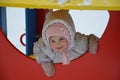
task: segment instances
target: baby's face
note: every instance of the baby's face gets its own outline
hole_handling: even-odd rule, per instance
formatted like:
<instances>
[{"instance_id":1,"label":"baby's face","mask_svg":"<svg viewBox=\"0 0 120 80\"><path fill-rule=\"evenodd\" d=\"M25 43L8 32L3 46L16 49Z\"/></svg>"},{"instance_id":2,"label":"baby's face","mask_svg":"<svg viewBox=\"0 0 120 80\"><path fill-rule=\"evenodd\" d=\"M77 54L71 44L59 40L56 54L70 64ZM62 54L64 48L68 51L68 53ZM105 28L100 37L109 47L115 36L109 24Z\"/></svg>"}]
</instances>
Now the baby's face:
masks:
<instances>
[{"instance_id":1,"label":"baby's face","mask_svg":"<svg viewBox=\"0 0 120 80\"><path fill-rule=\"evenodd\" d=\"M68 48L69 44L66 38L62 36L53 36L49 38L49 42L52 49L56 52L63 52L64 51Z\"/></svg>"}]
</instances>

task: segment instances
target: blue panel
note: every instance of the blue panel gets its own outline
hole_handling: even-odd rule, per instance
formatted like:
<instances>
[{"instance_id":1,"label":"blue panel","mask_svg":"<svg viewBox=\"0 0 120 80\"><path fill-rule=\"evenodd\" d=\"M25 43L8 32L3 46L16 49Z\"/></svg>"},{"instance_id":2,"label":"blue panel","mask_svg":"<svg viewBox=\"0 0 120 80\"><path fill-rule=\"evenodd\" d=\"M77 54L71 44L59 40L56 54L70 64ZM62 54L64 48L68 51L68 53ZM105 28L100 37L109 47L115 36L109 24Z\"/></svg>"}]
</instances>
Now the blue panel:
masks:
<instances>
[{"instance_id":1,"label":"blue panel","mask_svg":"<svg viewBox=\"0 0 120 80\"><path fill-rule=\"evenodd\" d=\"M7 30L6 17L6 8L4 7L0 7L0 26L2 29L5 35L7 35Z\"/></svg>"},{"instance_id":2,"label":"blue panel","mask_svg":"<svg viewBox=\"0 0 120 80\"><path fill-rule=\"evenodd\" d=\"M29 55L33 53L33 42L37 41L36 40L37 28L37 10L33 9L26 9L26 51L27 55Z\"/></svg>"},{"instance_id":3,"label":"blue panel","mask_svg":"<svg viewBox=\"0 0 120 80\"><path fill-rule=\"evenodd\" d=\"M1 6L0 8L0 28L2 28L2 23L1 12Z\"/></svg>"}]
</instances>

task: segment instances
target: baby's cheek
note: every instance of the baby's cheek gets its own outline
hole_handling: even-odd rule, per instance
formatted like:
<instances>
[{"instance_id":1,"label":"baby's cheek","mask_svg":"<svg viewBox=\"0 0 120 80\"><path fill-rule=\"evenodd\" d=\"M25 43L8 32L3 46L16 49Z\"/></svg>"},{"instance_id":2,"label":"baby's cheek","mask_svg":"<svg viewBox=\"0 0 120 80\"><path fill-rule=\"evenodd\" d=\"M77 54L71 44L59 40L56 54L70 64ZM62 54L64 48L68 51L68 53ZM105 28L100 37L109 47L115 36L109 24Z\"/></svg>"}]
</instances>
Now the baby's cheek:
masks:
<instances>
[{"instance_id":1,"label":"baby's cheek","mask_svg":"<svg viewBox=\"0 0 120 80\"><path fill-rule=\"evenodd\" d=\"M51 47L54 51L55 49L55 45L51 45Z\"/></svg>"},{"instance_id":2,"label":"baby's cheek","mask_svg":"<svg viewBox=\"0 0 120 80\"><path fill-rule=\"evenodd\" d=\"M68 48L68 44L66 44L64 46L66 50Z\"/></svg>"},{"instance_id":3,"label":"baby's cheek","mask_svg":"<svg viewBox=\"0 0 120 80\"><path fill-rule=\"evenodd\" d=\"M62 44L66 47L70 46L69 45L67 41Z\"/></svg>"}]
</instances>

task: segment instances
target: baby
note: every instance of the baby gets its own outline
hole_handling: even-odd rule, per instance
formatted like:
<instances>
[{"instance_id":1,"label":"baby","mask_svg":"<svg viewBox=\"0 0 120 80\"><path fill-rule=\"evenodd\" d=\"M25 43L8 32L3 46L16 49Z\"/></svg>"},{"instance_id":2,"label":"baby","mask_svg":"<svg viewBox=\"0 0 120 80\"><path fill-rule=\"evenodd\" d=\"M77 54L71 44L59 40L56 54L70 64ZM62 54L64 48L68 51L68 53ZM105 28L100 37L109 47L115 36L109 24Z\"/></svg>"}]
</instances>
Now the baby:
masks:
<instances>
[{"instance_id":1,"label":"baby","mask_svg":"<svg viewBox=\"0 0 120 80\"><path fill-rule=\"evenodd\" d=\"M56 11L51 11L47 13L42 32L42 38L38 38L40 39L34 43L34 47L33 48L34 54L36 58L36 62L37 60L38 64L40 64L44 71L47 76L53 76L55 73L55 68L53 64L54 63L62 63L64 65L68 65L73 60L80 57L80 56L84 54L88 51L90 51L92 53L96 53L98 46L98 42L99 38L92 34L88 35L85 35L75 31L75 27L72 19L71 16L67 10L58 10Z\"/></svg>"}]
</instances>

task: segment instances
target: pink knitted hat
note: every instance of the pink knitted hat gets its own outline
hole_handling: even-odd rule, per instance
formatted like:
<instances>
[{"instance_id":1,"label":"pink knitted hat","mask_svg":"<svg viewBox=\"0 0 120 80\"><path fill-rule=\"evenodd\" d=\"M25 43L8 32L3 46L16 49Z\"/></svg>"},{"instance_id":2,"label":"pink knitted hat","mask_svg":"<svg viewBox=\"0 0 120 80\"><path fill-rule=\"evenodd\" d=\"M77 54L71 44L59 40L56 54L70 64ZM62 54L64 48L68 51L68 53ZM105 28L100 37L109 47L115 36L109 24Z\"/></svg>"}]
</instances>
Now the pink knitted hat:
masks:
<instances>
[{"instance_id":1,"label":"pink knitted hat","mask_svg":"<svg viewBox=\"0 0 120 80\"><path fill-rule=\"evenodd\" d=\"M67 27L64 26L64 24L57 22L59 23L54 23L49 26L46 31L46 37L48 42L49 42L49 38L52 36L62 36L66 38L69 44L70 44L70 34L67 28Z\"/></svg>"}]
</instances>

